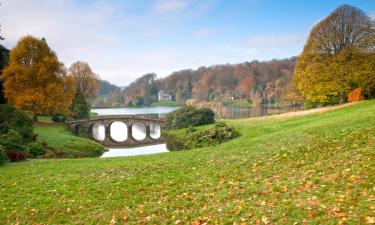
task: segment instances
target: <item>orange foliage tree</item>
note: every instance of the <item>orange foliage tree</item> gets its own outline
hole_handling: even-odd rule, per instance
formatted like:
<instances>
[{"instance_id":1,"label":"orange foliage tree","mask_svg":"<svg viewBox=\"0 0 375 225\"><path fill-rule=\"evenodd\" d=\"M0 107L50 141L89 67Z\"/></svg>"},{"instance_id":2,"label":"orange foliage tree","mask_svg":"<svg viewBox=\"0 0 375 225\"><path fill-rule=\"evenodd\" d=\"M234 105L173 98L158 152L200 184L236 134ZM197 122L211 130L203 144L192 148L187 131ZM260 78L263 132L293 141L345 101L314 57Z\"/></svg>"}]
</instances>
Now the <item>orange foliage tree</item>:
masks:
<instances>
[{"instance_id":1,"label":"orange foliage tree","mask_svg":"<svg viewBox=\"0 0 375 225\"><path fill-rule=\"evenodd\" d=\"M3 70L4 88L4 93L9 102L17 108L27 110L32 113L34 121L38 115L68 114L75 92L73 80L66 76L66 70L61 62L59 62L57 56L49 47L44 39L40 40L32 36L27 36L20 39L15 48L11 49L8 67Z\"/></svg>"},{"instance_id":2,"label":"orange foliage tree","mask_svg":"<svg viewBox=\"0 0 375 225\"><path fill-rule=\"evenodd\" d=\"M357 88L355 89L348 94L348 102L355 102L360 101L364 99L362 93L362 88Z\"/></svg>"}]
</instances>

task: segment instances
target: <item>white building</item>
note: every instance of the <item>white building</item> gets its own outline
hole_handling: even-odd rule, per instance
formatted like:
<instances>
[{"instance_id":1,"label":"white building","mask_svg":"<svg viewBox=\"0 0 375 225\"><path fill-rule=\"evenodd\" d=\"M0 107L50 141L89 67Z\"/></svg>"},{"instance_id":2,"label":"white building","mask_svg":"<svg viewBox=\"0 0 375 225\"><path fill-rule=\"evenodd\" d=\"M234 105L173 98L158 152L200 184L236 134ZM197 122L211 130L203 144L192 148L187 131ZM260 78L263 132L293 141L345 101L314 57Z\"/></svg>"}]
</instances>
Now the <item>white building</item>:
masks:
<instances>
[{"instance_id":1,"label":"white building","mask_svg":"<svg viewBox=\"0 0 375 225\"><path fill-rule=\"evenodd\" d=\"M170 101L172 100L172 96L171 95L166 93L164 90L160 90L158 93L158 101Z\"/></svg>"}]
</instances>

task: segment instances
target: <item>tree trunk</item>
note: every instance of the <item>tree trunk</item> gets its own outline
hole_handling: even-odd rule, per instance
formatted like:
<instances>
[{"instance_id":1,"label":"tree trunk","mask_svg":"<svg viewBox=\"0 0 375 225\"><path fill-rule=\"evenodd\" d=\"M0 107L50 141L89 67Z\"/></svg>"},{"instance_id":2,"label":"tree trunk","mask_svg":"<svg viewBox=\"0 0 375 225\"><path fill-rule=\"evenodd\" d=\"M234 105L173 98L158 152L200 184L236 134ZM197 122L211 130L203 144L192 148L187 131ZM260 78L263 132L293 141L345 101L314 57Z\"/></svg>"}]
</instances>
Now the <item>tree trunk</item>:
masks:
<instances>
[{"instance_id":1,"label":"tree trunk","mask_svg":"<svg viewBox=\"0 0 375 225\"><path fill-rule=\"evenodd\" d=\"M36 114L34 115L33 116L33 120L34 122L38 122L38 117L37 116L39 115Z\"/></svg>"}]
</instances>

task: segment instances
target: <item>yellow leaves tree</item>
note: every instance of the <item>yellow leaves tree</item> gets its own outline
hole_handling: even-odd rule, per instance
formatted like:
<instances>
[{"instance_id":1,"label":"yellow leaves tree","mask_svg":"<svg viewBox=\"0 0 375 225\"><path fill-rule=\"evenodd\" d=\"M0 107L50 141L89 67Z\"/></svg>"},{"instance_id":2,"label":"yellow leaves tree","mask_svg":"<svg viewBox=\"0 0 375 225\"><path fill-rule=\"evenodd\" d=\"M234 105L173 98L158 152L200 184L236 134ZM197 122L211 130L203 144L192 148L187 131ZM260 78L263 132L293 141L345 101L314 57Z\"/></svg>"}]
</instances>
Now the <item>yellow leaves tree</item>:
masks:
<instances>
[{"instance_id":1,"label":"yellow leaves tree","mask_svg":"<svg viewBox=\"0 0 375 225\"><path fill-rule=\"evenodd\" d=\"M8 67L3 70L4 88L4 93L9 102L17 108L27 110L32 113L34 120L37 120L37 116L43 114L47 115L54 114L68 114L71 103L74 96L74 88L72 79L67 77L63 64L59 62L57 56L49 47L44 39L38 39L32 36L27 36L20 39L15 48L11 49Z\"/></svg>"},{"instance_id":2,"label":"yellow leaves tree","mask_svg":"<svg viewBox=\"0 0 375 225\"><path fill-rule=\"evenodd\" d=\"M330 14L329 16L318 23L311 31L302 54L298 57L295 69L295 80L296 86L304 98L309 101L323 103L325 104L343 102L346 98L347 93L359 84L355 82L360 74L359 71L364 70L363 64L358 62L364 60L368 55L374 53L375 41L375 22L362 11L360 9L347 5L343 5Z\"/></svg>"}]
</instances>

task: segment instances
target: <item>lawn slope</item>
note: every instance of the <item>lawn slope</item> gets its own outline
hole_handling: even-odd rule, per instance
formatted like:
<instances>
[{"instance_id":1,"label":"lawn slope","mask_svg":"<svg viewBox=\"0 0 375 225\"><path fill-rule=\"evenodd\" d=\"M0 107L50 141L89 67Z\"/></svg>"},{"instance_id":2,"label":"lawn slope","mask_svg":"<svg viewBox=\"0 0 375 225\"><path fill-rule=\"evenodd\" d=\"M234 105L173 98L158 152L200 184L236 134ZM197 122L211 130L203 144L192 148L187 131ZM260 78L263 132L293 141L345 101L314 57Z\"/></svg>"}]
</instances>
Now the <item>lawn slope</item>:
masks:
<instances>
[{"instance_id":1,"label":"lawn slope","mask_svg":"<svg viewBox=\"0 0 375 225\"><path fill-rule=\"evenodd\" d=\"M6 164L0 168L0 221L6 224L16 223L25 224L108 224L116 222L118 224L187 224L193 222L215 224L257 224L339 224L365 224L373 221L374 199L375 101L367 101L343 108L318 114L281 118L257 118L226 121L242 133L240 137L216 147L154 155L132 157L97 159L32 160L22 163Z\"/></svg>"},{"instance_id":2,"label":"lawn slope","mask_svg":"<svg viewBox=\"0 0 375 225\"><path fill-rule=\"evenodd\" d=\"M34 123L34 132L38 135L38 139L39 139L47 143L49 147L53 149L57 154L63 157L69 157L73 158L80 157L97 157L101 155L106 151L103 146L91 140L73 135L71 131L67 129L65 125L61 123L44 122Z\"/></svg>"}]
</instances>

